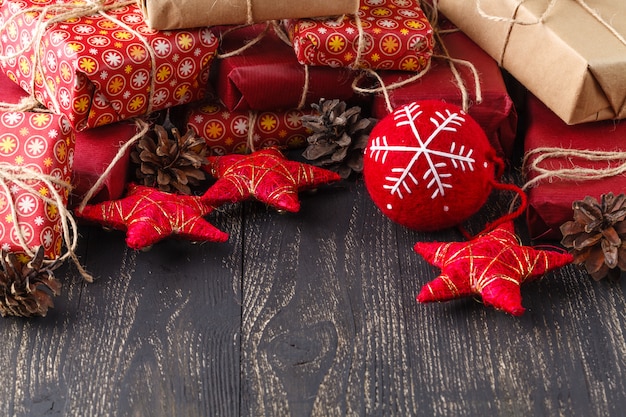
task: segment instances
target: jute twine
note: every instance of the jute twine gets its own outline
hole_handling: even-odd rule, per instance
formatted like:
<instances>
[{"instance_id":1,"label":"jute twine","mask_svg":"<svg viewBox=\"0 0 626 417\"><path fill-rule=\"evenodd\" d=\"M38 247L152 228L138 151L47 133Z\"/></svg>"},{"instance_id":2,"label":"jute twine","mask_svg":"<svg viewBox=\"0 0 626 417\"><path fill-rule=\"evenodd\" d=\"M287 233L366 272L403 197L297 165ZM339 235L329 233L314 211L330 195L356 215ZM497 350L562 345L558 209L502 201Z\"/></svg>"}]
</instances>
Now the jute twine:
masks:
<instances>
[{"instance_id":1,"label":"jute twine","mask_svg":"<svg viewBox=\"0 0 626 417\"><path fill-rule=\"evenodd\" d=\"M69 192L71 185L51 176L26 168L0 163L0 186L7 196L14 223L14 229L22 250L29 256L34 256L34 252L27 246L23 230L19 227L17 212L7 183L12 183L36 195L40 195L27 182L42 181L50 190L52 198L41 195L42 200L57 207L59 211L63 238L66 250L57 259L45 261L52 267L59 264L68 258L72 260L83 278L91 282L93 278L80 263L75 252L78 239L78 233L76 221L63 202L61 195L54 187L55 185ZM33 46L35 51L39 51L45 31L54 24L70 19L99 14L135 35L144 45L149 53L151 62L151 77L150 95L146 115L152 112L155 78L156 60L154 51L146 38L123 22L108 14L107 11L134 4L136 0L120 1L108 4L100 0L89 0L83 4L64 3L40 7L36 6L24 9L8 18L0 28L1 33L20 16L30 13L39 13L34 35L14 53L0 56L0 61L4 62L15 58L23 54ZM137 118L138 133L122 145L116 155L104 172L85 195L78 209L82 210L88 202L98 191L113 169L124 157L129 150L148 130L148 124ZM38 111L58 113L59 106L55 96L49 90L47 83L44 84L57 111L45 109L35 98L34 77L32 77L30 96L16 104L0 102L0 111ZM35 53L34 70L41 72L41 54Z\"/></svg>"},{"instance_id":2,"label":"jute twine","mask_svg":"<svg viewBox=\"0 0 626 417\"><path fill-rule=\"evenodd\" d=\"M58 208L61 225L61 229L65 250L57 259L43 261L53 269L68 258L74 263L82 277L89 282L93 282L93 277L81 264L76 254L76 249L78 242L78 230L76 222L71 212L64 203L64 198L58 188L68 193L72 188L70 184L57 178L26 167L17 166L0 161L0 188L6 196L8 205L11 212L14 232L21 248L28 256L33 257L35 253L29 247L26 242L26 237L18 222L19 218L14 201L11 197L10 184L15 185L37 196L43 201ZM149 124L139 119L135 119L138 130L134 136L121 145L116 155L96 182L85 195L78 208L79 211L83 209L91 198L99 191L103 183L109 176L114 167L124 158L130 147L148 132ZM34 181L39 181L45 184L51 193L50 197L42 195L30 185Z\"/></svg>"},{"instance_id":3,"label":"jute twine","mask_svg":"<svg viewBox=\"0 0 626 417\"><path fill-rule=\"evenodd\" d=\"M30 14L38 14L35 30L32 37L13 53L0 55L0 62L5 62L19 57L32 48L34 52L33 73L39 73L43 74L40 50L45 33L52 25L72 19L88 16L100 15L122 27L137 37L144 45L150 57L151 65L150 86L147 113L151 113L153 108L153 97L155 89L156 54L147 39L140 33L123 22L107 13L111 10L135 4L136 0L117 1L106 5L104 0L88 0L83 4L66 3L43 6L32 6L11 15L0 27L0 32L4 31L20 17ZM59 113L60 107L55 94L50 90L50 86L44 82L44 86L53 105L54 112ZM31 78L30 92L33 102L35 99L35 76Z\"/></svg>"},{"instance_id":4,"label":"jute twine","mask_svg":"<svg viewBox=\"0 0 626 417\"><path fill-rule=\"evenodd\" d=\"M526 177L531 173L536 174L524 183L521 189L525 192L545 181L550 183L556 180L579 182L605 179L620 175L626 174L626 151L611 151L580 149L568 149L557 147L537 147L525 153L522 163L522 171ZM605 168L597 167L590 168L575 164L574 159L590 162L606 162ZM555 168L541 166L546 162L552 160L569 161L569 167L561 165ZM511 208L517 201L513 200Z\"/></svg>"},{"instance_id":5,"label":"jute twine","mask_svg":"<svg viewBox=\"0 0 626 417\"><path fill-rule=\"evenodd\" d=\"M482 0L476 0L477 9L480 16L491 21L507 23L512 25L529 26L543 24L552 13L555 6L559 1L572 1L580 6L612 34L617 39L626 47L626 38L621 34L595 10L588 5L585 0L551 0L542 14L534 20L526 21L520 19L498 16L487 13L482 6ZM499 63L502 64L506 47L511 34L510 30L504 43L505 46L501 52ZM518 0L514 6L514 17L519 8L527 0Z\"/></svg>"},{"instance_id":6,"label":"jute twine","mask_svg":"<svg viewBox=\"0 0 626 417\"><path fill-rule=\"evenodd\" d=\"M433 59L440 59L446 62L450 68L462 97L461 104L462 109L467 112L472 104L468 88L465 83L457 67L459 65L467 67L471 73L474 83L475 103L482 103L482 91L480 77L476 68L472 62L460 59L452 58L443 40L441 35L458 31L458 29L448 30L444 30L440 29L438 23L439 19L438 12L438 0L433 0L432 7L426 3L422 4L423 11L427 14L428 19L431 24L437 45L441 48L442 54L432 56ZM376 71L369 69L355 79L352 87L355 92L363 94L382 94L385 100L386 108L389 113L393 113L394 107L391 98L390 92L393 90L415 82L428 73L431 67L430 59L425 68L413 75L401 81L386 85L380 76ZM365 88L358 85L365 75L373 76L379 85L379 87Z\"/></svg>"},{"instance_id":7,"label":"jute twine","mask_svg":"<svg viewBox=\"0 0 626 417\"><path fill-rule=\"evenodd\" d=\"M64 199L57 187L69 194L72 185L57 178L26 167L13 165L2 161L0 165L0 188L6 196L12 219L14 233L23 251L32 258L35 254L27 245L24 231L19 224L19 218L9 185L10 184L17 186L37 196L46 203L57 207L61 223L61 232L67 250L57 258L52 260L47 259L43 261L49 268L54 269L68 258L72 260L83 278L90 282L93 281L93 277L83 268L75 252L78 242L78 230L76 222L64 203ZM39 181L45 184L50 192L50 197L42 195L30 185L34 181Z\"/></svg>"},{"instance_id":8,"label":"jute twine","mask_svg":"<svg viewBox=\"0 0 626 417\"><path fill-rule=\"evenodd\" d=\"M523 188L526 190L535 186L544 181L562 180L567 181L585 181L605 179L626 173L626 151L614 151L567 149L555 147L540 147L530 150L525 154L522 165L523 172L528 173L532 172L538 174L524 184ZM571 166L567 167L549 168L542 166L542 162L557 159L570 161ZM574 159L591 162L606 162L606 168L596 167L590 168L578 165L573 162Z\"/></svg>"}]
</instances>

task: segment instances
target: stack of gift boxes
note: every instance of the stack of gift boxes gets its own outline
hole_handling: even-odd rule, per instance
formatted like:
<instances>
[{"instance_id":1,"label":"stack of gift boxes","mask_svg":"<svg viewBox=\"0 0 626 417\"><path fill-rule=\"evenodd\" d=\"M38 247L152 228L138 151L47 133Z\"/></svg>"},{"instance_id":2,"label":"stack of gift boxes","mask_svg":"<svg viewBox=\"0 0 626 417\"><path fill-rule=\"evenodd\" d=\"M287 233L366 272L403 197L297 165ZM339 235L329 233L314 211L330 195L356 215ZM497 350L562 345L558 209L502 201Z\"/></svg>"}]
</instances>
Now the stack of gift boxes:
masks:
<instances>
[{"instance_id":1,"label":"stack of gift boxes","mask_svg":"<svg viewBox=\"0 0 626 417\"><path fill-rule=\"evenodd\" d=\"M48 111L8 111L0 114L0 159L8 166L27 165L72 183L75 202L94 184L115 157L122 144L139 132L132 119L159 120L169 108L180 131L192 130L206 141L213 154L243 153L271 146L293 149L306 147L309 132L300 121L320 99L338 99L361 106L375 118L384 118L393 108L421 99L436 99L464 106L483 128L500 156L511 157L516 139L522 137L529 161L542 153L532 151L541 148L619 150L623 128L616 120L626 115L625 44L626 6L611 4L590 11L573 2L540 0L518 1L439 0L434 4L444 14L432 23L424 12L433 6L414 0L317 1L314 10L288 2L263 0L219 2L210 11L202 2L165 0L82 2L47 0L5 0L0 3L1 64L4 74L0 81L3 102L16 103L31 96ZM529 192L528 224L533 238L560 239L559 226L571 217L571 202L604 192L621 192L622 176L573 184L558 178L536 182ZM20 200L22 192L11 188L11 196L2 196L0 210L6 207L5 198L15 198L21 225L31 227L29 245L46 244L51 258L58 254L58 221L48 204L35 197ZM119 199L129 178L129 157L117 155L118 160L93 201ZM517 112L502 77L502 66L530 92ZM575 161L565 152L541 163L556 169L575 162L590 168L615 162ZM0 240L6 249L19 249L11 233L12 224L0 211ZM517 113L521 109L527 116L525 126L518 126ZM45 184L32 187L45 195ZM601 16L621 16L606 23ZM539 174L527 172L529 180Z\"/></svg>"}]
</instances>

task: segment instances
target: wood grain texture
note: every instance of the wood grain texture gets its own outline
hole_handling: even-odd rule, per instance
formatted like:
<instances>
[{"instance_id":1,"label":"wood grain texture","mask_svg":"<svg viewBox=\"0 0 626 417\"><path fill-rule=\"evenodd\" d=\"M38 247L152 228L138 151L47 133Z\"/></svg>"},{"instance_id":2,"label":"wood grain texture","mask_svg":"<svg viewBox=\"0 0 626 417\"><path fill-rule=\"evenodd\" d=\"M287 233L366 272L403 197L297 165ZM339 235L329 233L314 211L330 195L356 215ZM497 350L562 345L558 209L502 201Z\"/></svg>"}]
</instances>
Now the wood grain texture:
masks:
<instances>
[{"instance_id":1,"label":"wood grain texture","mask_svg":"<svg viewBox=\"0 0 626 417\"><path fill-rule=\"evenodd\" d=\"M46 318L31 320L5 318L0 325L3 347L0 353L0 415L15 416L307 416L394 416L398 415L459 416L621 416L626 403L626 305L623 282L593 281L571 265L521 288L526 314L517 318L485 307L475 298L421 305L414 299L420 287L440 273L412 250L414 242L461 240L456 231L422 234L395 225L376 209L360 181L320 189L317 194L301 194L302 211L283 215L256 203L223 208L212 221L232 236L227 243L194 245L184 241L164 241L145 253L127 250L121 233L82 228L81 260L99 279L93 284L83 283L69 265L58 273L64 280L63 292ZM510 196L495 198L468 226L475 232L505 209Z\"/></svg>"},{"instance_id":2,"label":"wood grain texture","mask_svg":"<svg viewBox=\"0 0 626 417\"><path fill-rule=\"evenodd\" d=\"M188 242L172 240L160 243L146 252L134 252L125 247L122 233L91 229L85 243L88 254L83 259L88 269L99 278L94 284L74 282L67 291L73 304L58 304L48 317L32 321L9 320L2 330L11 340L12 350L1 355L7 380L16 381L2 393L3 415L133 416L214 415L237 415L238 398L241 259L239 213L233 217L222 219L217 225L232 234L229 243L192 245Z\"/></svg>"}]
</instances>

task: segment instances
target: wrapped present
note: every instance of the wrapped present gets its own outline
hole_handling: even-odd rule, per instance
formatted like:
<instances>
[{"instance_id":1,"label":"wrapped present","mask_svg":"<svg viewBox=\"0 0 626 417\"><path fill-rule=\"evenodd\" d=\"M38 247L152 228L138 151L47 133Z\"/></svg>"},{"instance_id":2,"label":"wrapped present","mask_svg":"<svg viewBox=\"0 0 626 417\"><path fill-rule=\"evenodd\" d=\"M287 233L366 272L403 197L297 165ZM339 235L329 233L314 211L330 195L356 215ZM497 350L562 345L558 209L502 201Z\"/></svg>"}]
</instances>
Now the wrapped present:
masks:
<instances>
[{"instance_id":1,"label":"wrapped present","mask_svg":"<svg viewBox=\"0 0 626 417\"><path fill-rule=\"evenodd\" d=\"M566 124L555 114L535 97L530 96L527 101L528 125L525 141L526 162L525 169L527 179L528 197L527 220L531 238L538 240L561 240L560 226L565 222L573 219L572 203L590 196L600 201L600 195L612 192L616 194L622 193L626 187L624 140L626 136L626 122L602 121L571 126Z\"/></svg>"},{"instance_id":2,"label":"wrapped present","mask_svg":"<svg viewBox=\"0 0 626 417\"><path fill-rule=\"evenodd\" d=\"M73 174L71 182L73 187L69 205L72 207L80 203L82 199L91 189L118 155L121 145L135 136L139 130L133 122L123 121L114 124L100 127L76 133L76 139ZM127 182L130 161L129 152L125 152L115 163L99 188L90 200L91 203L113 200L120 198L124 192Z\"/></svg>"},{"instance_id":3,"label":"wrapped present","mask_svg":"<svg viewBox=\"0 0 626 417\"><path fill-rule=\"evenodd\" d=\"M73 188L68 205L72 206L80 200L102 175L107 167L116 156L121 143L132 138L137 130L134 122L123 121L116 123L75 133L75 143L73 166L71 182ZM126 185L129 162L129 156L127 154L118 160L103 183L100 189L91 201L95 202L120 198ZM10 81L5 74L0 73L0 95L5 104L19 104L28 94L16 84Z\"/></svg>"},{"instance_id":4,"label":"wrapped present","mask_svg":"<svg viewBox=\"0 0 626 417\"><path fill-rule=\"evenodd\" d=\"M231 111L256 110L260 111L306 107L311 103L317 102L322 98L335 98L345 101L354 96L352 85L356 73L346 68L311 67L306 72L304 66L298 63L292 48L277 37L272 30L265 34L260 42L242 52L226 58L217 60L214 72L215 78L214 89L224 105ZM265 25L254 25L254 26L232 32L222 37L222 48L226 51L236 50L252 39L263 33Z\"/></svg>"},{"instance_id":5,"label":"wrapped present","mask_svg":"<svg viewBox=\"0 0 626 417\"><path fill-rule=\"evenodd\" d=\"M280 147L290 149L295 149L305 147L308 130L302 126L301 118L306 112L295 109L286 111L266 112L230 112L218 102L190 106L187 116L187 128L192 130L199 136L204 138L213 154L220 155L235 153L244 153L269 147ZM251 124L254 130L249 130Z\"/></svg>"},{"instance_id":6,"label":"wrapped present","mask_svg":"<svg viewBox=\"0 0 626 417\"><path fill-rule=\"evenodd\" d=\"M38 246L43 246L45 258L54 259L60 255L63 243L62 222L60 204L65 209L70 190L75 141L74 133L66 117L48 113L0 111L0 244L4 250L21 253L27 248L33 249Z\"/></svg>"},{"instance_id":7,"label":"wrapped present","mask_svg":"<svg viewBox=\"0 0 626 417\"><path fill-rule=\"evenodd\" d=\"M148 22L151 27L159 30L221 25L244 24L289 18L314 17L340 15L354 12L357 6L354 0L318 0L301 4L288 0L236 0L224 1L188 0L140 0L140 4Z\"/></svg>"},{"instance_id":8,"label":"wrapped present","mask_svg":"<svg viewBox=\"0 0 626 417\"><path fill-rule=\"evenodd\" d=\"M433 30L420 5L419 0L361 0L358 15L347 15L339 18L319 19L292 19L286 21L286 27L300 63L308 65L322 65L334 67L368 68L375 69L393 69L417 72L426 68L430 60L433 47Z\"/></svg>"},{"instance_id":9,"label":"wrapped present","mask_svg":"<svg viewBox=\"0 0 626 417\"><path fill-rule=\"evenodd\" d=\"M435 59L429 71L420 78L408 84L388 90L391 107L396 108L418 100L442 100L463 107L462 87L467 92L469 101L467 111L482 127L494 147L501 156L510 157L513 151L516 134L517 114L512 100L507 91L501 71L496 62L477 45L461 32L442 34L441 38L451 58L469 63L474 67L480 83L477 89L474 73L469 66L458 63L454 64L461 78L462 85L457 81L448 61L441 59ZM377 94L372 103L372 116L381 119L388 114L387 102L383 94ZM406 74L396 71L380 71L379 74L385 85L392 86L408 78ZM476 102L477 91L481 95L482 101Z\"/></svg>"},{"instance_id":10,"label":"wrapped present","mask_svg":"<svg viewBox=\"0 0 626 417\"><path fill-rule=\"evenodd\" d=\"M95 11L93 4L61 3L55 0L34 0L22 1L8 0L0 3L1 64L9 77L27 91L33 92L37 100L56 113L65 114L77 130L100 126L142 115L161 109L202 99L205 94L210 66L218 45L218 40L208 28L167 32L154 31L146 26L141 11L134 2L103 1Z\"/></svg>"},{"instance_id":11,"label":"wrapped present","mask_svg":"<svg viewBox=\"0 0 626 417\"><path fill-rule=\"evenodd\" d=\"M564 121L569 124L626 117L626 1L601 1L585 2L537 0L438 0L439 8L444 14L483 48L517 79Z\"/></svg>"}]
</instances>

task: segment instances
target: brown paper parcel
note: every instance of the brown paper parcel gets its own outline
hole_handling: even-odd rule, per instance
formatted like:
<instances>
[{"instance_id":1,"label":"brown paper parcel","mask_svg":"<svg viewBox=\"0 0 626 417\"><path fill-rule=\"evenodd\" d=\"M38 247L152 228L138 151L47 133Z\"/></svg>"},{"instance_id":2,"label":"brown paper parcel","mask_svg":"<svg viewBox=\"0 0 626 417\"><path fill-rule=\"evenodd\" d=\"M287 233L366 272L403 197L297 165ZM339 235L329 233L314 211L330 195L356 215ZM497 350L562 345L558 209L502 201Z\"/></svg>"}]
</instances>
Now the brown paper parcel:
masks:
<instances>
[{"instance_id":1,"label":"brown paper parcel","mask_svg":"<svg viewBox=\"0 0 626 417\"><path fill-rule=\"evenodd\" d=\"M481 0L483 15L479 12L478 0L439 0L439 10L487 52L566 123L573 124L599 120L626 118L626 45L622 42L626 36L626 0L585 0L586 5L594 11L620 35L615 35L577 1L571 0L558 0L544 18L542 22L538 21L547 9L551 0ZM484 15L496 16L515 21L495 21ZM532 24L519 24L525 21Z\"/></svg>"},{"instance_id":2,"label":"brown paper parcel","mask_svg":"<svg viewBox=\"0 0 626 417\"><path fill-rule=\"evenodd\" d=\"M359 0L319 0L300 3L289 0L140 0L139 3L149 26L157 30L178 29L207 26L254 23L287 18L297 18L330 16L346 14L353 14L359 7ZM250 9L247 8L250 1Z\"/></svg>"}]
</instances>

